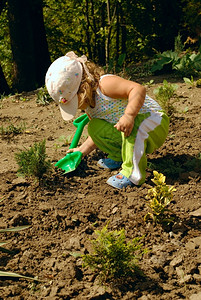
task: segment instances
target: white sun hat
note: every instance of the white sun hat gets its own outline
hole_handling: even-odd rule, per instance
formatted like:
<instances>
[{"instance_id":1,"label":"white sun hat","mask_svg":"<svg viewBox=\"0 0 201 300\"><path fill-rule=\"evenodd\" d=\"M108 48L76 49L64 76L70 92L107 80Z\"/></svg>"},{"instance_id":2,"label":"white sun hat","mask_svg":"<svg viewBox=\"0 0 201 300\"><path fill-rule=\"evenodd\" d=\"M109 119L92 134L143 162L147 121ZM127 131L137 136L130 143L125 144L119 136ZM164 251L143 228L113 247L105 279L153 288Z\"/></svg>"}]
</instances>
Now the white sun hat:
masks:
<instances>
[{"instance_id":1,"label":"white sun hat","mask_svg":"<svg viewBox=\"0 0 201 300\"><path fill-rule=\"evenodd\" d=\"M78 57L74 52L70 52L65 55L55 60L50 66L46 74L45 82L48 92L50 95L60 107L61 114L64 120L68 120L72 119L75 115L78 108L78 98L77 93L81 82L83 71L82 67L87 60L86 56Z\"/></svg>"}]
</instances>

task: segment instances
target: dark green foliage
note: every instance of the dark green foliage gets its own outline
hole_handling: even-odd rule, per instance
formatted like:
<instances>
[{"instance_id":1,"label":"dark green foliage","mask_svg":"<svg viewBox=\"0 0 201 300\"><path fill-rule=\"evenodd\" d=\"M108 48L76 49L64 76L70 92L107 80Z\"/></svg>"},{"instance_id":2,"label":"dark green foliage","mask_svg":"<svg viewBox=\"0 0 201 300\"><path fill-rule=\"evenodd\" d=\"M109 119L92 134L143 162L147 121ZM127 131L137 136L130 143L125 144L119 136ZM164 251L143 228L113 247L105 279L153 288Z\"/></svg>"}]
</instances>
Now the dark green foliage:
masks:
<instances>
[{"instance_id":1,"label":"dark green foliage","mask_svg":"<svg viewBox=\"0 0 201 300\"><path fill-rule=\"evenodd\" d=\"M95 231L98 239L92 240L93 252L90 254L83 255L84 266L90 267L99 277L101 282L121 282L123 279L124 281L134 276L139 270L136 264L138 259L142 254L146 252L145 250L141 250L142 246L140 242L141 238L136 238L131 241L126 242L125 232L123 229L119 231L108 231L107 226L106 226L100 231Z\"/></svg>"},{"instance_id":2,"label":"dark green foliage","mask_svg":"<svg viewBox=\"0 0 201 300\"><path fill-rule=\"evenodd\" d=\"M126 54L121 54L118 59L117 62L116 62L114 58L109 60L109 63L106 71L109 73L113 72L115 73L119 73L123 71L123 65L125 62Z\"/></svg>"},{"instance_id":3,"label":"dark green foliage","mask_svg":"<svg viewBox=\"0 0 201 300\"><path fill-rule=\"evenodd\" d=\"M43 10L48 42L51 58L54 59L68 51L73 50L81 54L85 54L91 59L102 65L106 65L110 64L110 60L114 60L117 65L120 54L126 53L126 62L141 61L150 57L157 51L163 51L169 47L174 48L174 39L183 25L179 23L182 16L182 7L181 0L176 2L174 0L156 1L149 1L145 0L135 1L105 1L101 0L93 1L85 1L81 0L75 1L65 1L46 0L45 5Z\"/></svg>"},{"instance_id":4,"label":"dark green foliage","mask_svg":"<svg viewBox=\"0 0 201 300\"><path fill-rule=\"evenodd\" d=\"M46 150L46 146L45 145L46 141L44 139L42 142L36 143L30 148L15 154L15 158L19 166L19 167L18 171L19 175L27 177L36 177L37 179L41 179L45 173L46 173L52 168L50 160L47 160Z\"/></svg>"},{"instance_id":5,"label":"dark green foliage","mask_svg":"<svg viewBox=\"0 0 201 300\"><path fill-rule=\"evenodd\" d=\"M196 171L200 173L201 171L201 153L198 153L200 154L195 157L184 162L183 166L185 171Z\"/></svg>"},{"instance_id":6,"label":"dark green foliage","mask_svg":"<svg viewBox=\"0 0 201 300\"><path fill-rule=\"evenodd\" d=\"M201 70L201 54L200 52L196 53L187 53L180 55L176 52L170 51L165 51L164 53L158 54L155 62L151 70L155 73L156 72L166 68L166 72L167 70L171 71L175 71L180 74L184 76L198 74ZM167 67L168 65L169 69Z\"/></svg>"},{"instance_id":7,"label":"dark green foliage","mask_svg":"<svg viewBox=\"0 0 201 300\"><path fill-rule=\"evenodd\" d=\"M197 44L198 48L200 45L199 43L201 40L198 39L200 39L201 23L201 1L199 0L186 0L184 1L183 2L183 10L181 22L183 25L183 29L185 34L186 32L190 38L195 39L194 43L195 42L197 37ZM193 45L194 47L197 45Z\"/></svg>"},{"instance_id":8,"label":"dark green foliage","mask_svg":"<svg viewBox=\"0 0 201 300\"><path fill-rule=\"evenodd\" d=\"M1 11L0 18L0 64L2 69L1 76L2 77L0 81L2 85L2 82L3 77L4 75L8 85L11 86L13 77L13 72L12 67L13 69L12 54L10 41L9 30L8 20L7 9L5 8ZM2 90L2 86L0 88L1 95L4 91ZM5 94L7 94L6 90L5 90Z\"/></svg>"},{"instance_id":9,"label":"dark green foliage","mask_svg":"<svg viewBox=\"0 0 201 300\"><path fill-rule=\"evenodd\" d=\"M173 64L173 63L178 61L179 57L177 52L169 51L165 51L165 52L157 54L156 56L156 60L151 70L152 72L161 71L166 65ZM171 66L172 68L172 65Z\"/></svg>"},{"instance_id":10,"label":"dark green foliage","mask_svg":"<svg viewBox=\"0 0 201 300\"><path fill-rule=\"evenodd\" d=\"M103 66L116 72L122 67L121 60L126 53L125 65L138 62L143 63L153 57L154 53L163 52L167 49L173 49L192 53L200 48L200 30L201 26L200 15L201 4L199 0L166 0L162 1L156 0L138 0L134 1L118 0L105 1L101 0L94 1L48 0L18 2L10 0L4 1L5 6L1 5L0 26L0 59L3 72L9 86L17 85L17 80L20 80L25 68L28 75L23 77L25 88L35 86L34 81L36 80L36 89L40 86L44 79L44 74L50 62L49 55L52 61L69 51L73 50L78 54L86 54L88 58ZM186 54L176 65L176 70L186 76L200 64L194 56ZM174 60L166 56L157 58L161 60L153 70L163 70L166 66L170 70L174 69L172 65ZM13 32L20 23L19 40L15 39L17 35ZM195 44L186 44L188 40L195 40ZM43 19L44 19L46 33L44 32ZM13 71L13 58L16 63ZM25 11L29 17L24 19ZM179 36L176 45L174 39ZM48 44L49 54L47 50L46 36ZM17 42L11 48L13 41ZM33 29L29 35L30 28ZM10 24L8 21L10 15ZM23 25L27 22L27 26Z\"/></svg>"}]
</instances>

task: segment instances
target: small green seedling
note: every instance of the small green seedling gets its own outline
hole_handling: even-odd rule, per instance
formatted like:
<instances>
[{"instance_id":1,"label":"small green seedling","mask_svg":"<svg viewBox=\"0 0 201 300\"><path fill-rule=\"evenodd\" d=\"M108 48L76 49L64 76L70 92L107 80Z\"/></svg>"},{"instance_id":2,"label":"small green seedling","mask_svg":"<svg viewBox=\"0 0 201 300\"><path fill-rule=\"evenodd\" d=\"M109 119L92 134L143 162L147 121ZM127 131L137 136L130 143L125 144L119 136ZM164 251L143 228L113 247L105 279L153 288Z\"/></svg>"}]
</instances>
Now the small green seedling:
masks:
<instances>
[{"instance_id":1,"label":"small green seedling","mask_svg":"<svg viewBox=\"0 0 201 300\"><path fill-rule=\"evenodd\" d=\"M127 279L128 280L134 276L140 270L136 264L138 258L142 256L146 251L141 249L142 247L141 238L134 238L131 242L126 242L125 232L124 229L117 231L108 231L107 226L106 226L100 231L96 229L95 233L98 239L92 240L93 251L91 254L87 254L83 255L83 266L88 267L98 275L101 283L121 283Z\"/></svg>"},{"instance_id":2,"label":"small green seedling","mask_svg":"<svg viewBox=\"0 0 201 300\"><path fill-rule=\"evenodd\" d=\"M47 89L45 88L47 87L43 87L39 89L38 90L36 102L39 105L43 105L43 106L47 105L54 100L49 96Z\"/></svg>"},{"instance_id":3,"label":"small green seedling","mask_svg":"<svg viewBox=\"0 0 201 300\"><path fill-rule=\"evenodd\" d=\"M19 97L20 101L25 102L29 101L31 99L24 97L20 97L20 99Z\"/></svg>"},{"instance_id":4,"label":"small green seedling","mask_svg":"<svg viewBox=\"0 0 201 300\"><path fill-rule=\"evenodd\" d=\"M147 213L145 217L145 221L147 221L151 219L154 223L155 224L159 223L164 225L168 225L173 222L173 218L171 218L169 213L172 212L167 208L168 206L171 202L173 198L173 192L177 190L172 186L169 186L165 183L166 177L161 173L156 172L158 171L153 171L154 177L152 180L154 182L155 186L150 188L146 197L148 201L148 205L152 212L151 213Z\"/></svg>"},{"instance_id":5,"label":"small green seedling","mask_svg":"<svg viewBox=\"0 0 201 300\"><path fill-rule=\"evenodd\" d=\"M73 134L67 136L67 137L63 135L59 137L58 141L61 142L62 142L62 146L68 146L70 143L72 139L72 135Z\"/></svg>"},{"instance_id":6,"label":"small green seedling","mask_svg":"<svg viewBox=\"0 0 201 300\"><path fill-rule=\"evenodd\" d=\"M193 76L190 77L192 78L183 77L183 79L185 83L190 85L191 87L195 87L196 85L196 80L195 82Z\"/></svg>"},{"instance_id":7,"label":"small green seedling","mask_svg":"<svg viewBox=\"0 0 201 300\"><path fill-rule=\"evenodd\" d=\"M60 136L57 141L61 143L63 144L61 144L55 143L54 146L57 152L57 149L61 148L62 146L65 147L69 146L72 139L72 134L68 136L67 137L63 135Z\"/></svg>"},{"instance_id":8,"label":"small green seedling","mask_svg":"<svg viewBox=\"0 0 201 300\"><path fill-rule=\"evenodd\" d=\"M154 80L152 78L151 80L145 83L142 84L145 86L150 87L154 84Z\"/></svg>"},{"instance_id":9,"label":"small green seedling","mask_svg":"<svg viewBox=\"0 0 201 300\"><path fill-rule=\"evenodd\" d=\"M15 154L15 158L19 166L18 173L20 176L27 177L34 177L38 179L41 179L45 173L46 173L52 169L52 166L50 160L47 160L46 150L46 146L45 145L46 141L44 139L42 142L36 143L29 149L25 149L25 150Z\"/></svg>"},{"instance_id":10,"label":"small green seedling","mask_svg":"<svg viewBox=\"0 0 201 300\"><path fill-rule=\"evenodd\" d=\"M177 99L175 91L177 90L178 86L175 84L171 84L164 80L163 83L163 85L158 87L153 91L156 97L156 101L157 99L160 105L161 105L162 109L164 109L169 116L174 112L174 108L173 104ZM172 100L173 98L174 100L174 101Z\"/></svg>"},{"instance_id":11,"label":"small green seedling","mask_svg":"<svg viewBox=\"0 0 201 300\"><path fill-rule=\"evenodd\" d=\"M183 111L183 113L187 113L189 110L188 106L186 106Z\"/></svg>"}]
</instances>

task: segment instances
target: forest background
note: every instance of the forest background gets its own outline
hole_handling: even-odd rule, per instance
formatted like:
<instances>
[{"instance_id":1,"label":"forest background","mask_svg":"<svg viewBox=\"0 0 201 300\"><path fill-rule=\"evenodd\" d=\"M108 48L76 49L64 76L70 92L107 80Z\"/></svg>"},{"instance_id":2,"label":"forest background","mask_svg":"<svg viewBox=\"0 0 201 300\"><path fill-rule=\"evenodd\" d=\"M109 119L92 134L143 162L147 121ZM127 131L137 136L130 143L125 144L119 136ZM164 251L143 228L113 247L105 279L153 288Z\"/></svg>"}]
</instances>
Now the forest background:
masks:
<instances>
[{"instance_id":1,"label":"forest background","mask_svg":"<svg viewBox=\"0 0 201 300\"><path fill-rule=\"evenodd\" d=\"M167 50L174 50L179 47L180 55L184 53L199 53L201 48L201 0L81 0L0 0L0 94L5 95L18 92L34 90L44 85L44 80L47 69L53 60L69 51L73 50L79 55L85 54L90 59L112 71L118 70L118 66L137 66L153 61L156 55Z\"/></svg>"}]
</instances>

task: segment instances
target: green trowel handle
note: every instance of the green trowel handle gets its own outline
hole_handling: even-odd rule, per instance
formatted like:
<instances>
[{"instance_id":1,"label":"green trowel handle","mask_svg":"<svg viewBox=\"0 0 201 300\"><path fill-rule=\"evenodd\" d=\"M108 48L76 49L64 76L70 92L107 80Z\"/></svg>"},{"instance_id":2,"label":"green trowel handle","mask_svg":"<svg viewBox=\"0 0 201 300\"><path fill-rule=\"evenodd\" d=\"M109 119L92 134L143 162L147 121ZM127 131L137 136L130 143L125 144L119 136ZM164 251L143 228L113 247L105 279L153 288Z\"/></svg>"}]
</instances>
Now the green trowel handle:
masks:
<instances>
[{"instance_id":1,"label":"green trowel handle","mask_svg":"<svg viewBox=\"0 0 201 300\"><path fill-rule=\"evenodd\" d=\"M71 149L77 147L78 143L82 133L85 126L89 121L89 119L87 115L88 114L84 114L82 115L76 119L74 120L73 124L77 129L74 136L70 146L69 149Z\"/></svg>"}]
</instances>

